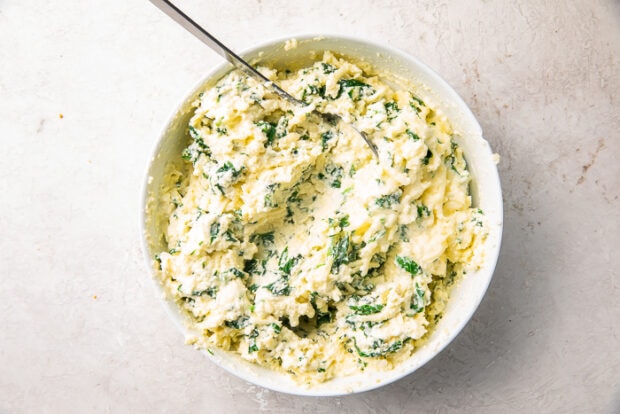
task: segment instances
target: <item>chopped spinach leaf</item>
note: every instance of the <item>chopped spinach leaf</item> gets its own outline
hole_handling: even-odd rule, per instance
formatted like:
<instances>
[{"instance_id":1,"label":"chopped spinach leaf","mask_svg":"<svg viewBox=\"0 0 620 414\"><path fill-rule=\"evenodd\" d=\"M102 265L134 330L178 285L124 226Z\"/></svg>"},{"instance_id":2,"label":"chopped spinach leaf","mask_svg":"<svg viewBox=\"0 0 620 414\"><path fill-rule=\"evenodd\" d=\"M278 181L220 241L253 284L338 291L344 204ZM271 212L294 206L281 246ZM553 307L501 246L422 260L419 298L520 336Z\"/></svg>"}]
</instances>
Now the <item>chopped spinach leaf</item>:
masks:
<instances>
[{"instance_id":1,"label":"chopped spinach leaf","mask_svg":"<svg viewBox=\"0 0 620 414\"><path fill-rule=\"evenodd\" d=\"M230 268L229 270L228 268L228 272L233 274L235 277L239 278L243 278L247 276L246 273L245 273L238 269L234 268Z\"/></svg>"},{"instance_id":2,"label":"chopped spinach leaf","mask_svg":"<svg viewBox=\"0 0 620 414\"><path fill-rule=\"evenodd\" d=\"M323 69L323 73L325 74L329 74L332 73L337 70L337 68L330 64L323 62L321 62L321 65Z\"/></svg>"},{"instance_id":3,"label":"chopped spinach leaf","mask_svg":"<svg viewBox=\"0 0 620 414\"><path fill-rule=\"evenodd\" d=\"M410 107L415 110L417 114L421 112L421 108L425 106L424 102L420 99L411 93L411 95L410 93L411 99L409 103Z\"/></svg>"},{"instance_id":4,"label":"chopped spinach leaf","mask_svg":"<svg viewBox=\"0 0 620 414\"><path fill-rule=\"evenodd\" d=\"M276 129L277 125L276 124L265 121L259 121L255 123L261 130L266 136L267 140L264 146L267 147L272 145L274 141L276 134Z\"/></svg>"},{"instance_id":5,"label":"chopped spinach leaf","mask_svg":"<svg viewBox=\"0 0 620 414\"><path fill-rule=\"evenodd\" d=\"M249 317L244 315L233 321L225 321L224 323L227 327L235 329L241 329L247 325Z\"/></svg>"},{"instance_id":6,"label":"chopped spinach leaf","mask_svg":"<svg viewBox=\"0 0 620 414\"><path fill-rule=\"evenodd\" d=\"M415 133L409 129L408 130L407 128L406 133L409 137L415 141L417 141L421 139L420 136Z\"/></svg>"},{"instance_id":7,"label":"chopped spinach leaf","mask_svg":"<svg viewBox=\"0 0 620 414\"><path fill-rule=\"evenodd\" d=\"M422 268L412 259L408 257L404 256L397 256L395 260L396 264L402 269L406 271L413 276L422 273Z\"/></svg>"},{"instance_id":8,"label":"chopped spinach leaf","mask_svg":"<svg viewBox=\"0 0 620 414\"><path fill-rule=\"evenodd\" d=\"M331 131L327 131L321 134L321 143L323 151L324 151L327 149L328 145L328 141L332 139L333 137L333 132Z\"/></svg>"},{"instance_id":9,"label":"chopped spinach leaf","mask_svg":"<svg viewBox=\"0 0 620 414\"><path fill-rule=\"evenodd\" d=\"M425 306L425 294L424 290L419 287L418 283L416 283L415 286L415 290L410 307L415 313L418 313L423 311Z\"/></svg>"},{"instance_id":10,"label":"chopped spinach leaf","mask_svg":"<svg viewBox=\"0 0 620 414\"><path fill-rule=\"evenodd\" d=\"M266 259L261 261L257 259L250 259L244 261L244 267L243 269L245 273L259 275L263 275L266 271Z\"/></svg>"},{"instance_id":11,"label":"chopped spinach leaf","mask_svg":"<svg viewBox=\"0 0 620 414\"><path fill-rule=\"evenodd\" d=\"M368 315L376 313L378 313L383 309L385 305L381 304L371 305L373 304L364 304L359 306L349 305L349 308L353 310L356 314L361 315Z\"/></svg>"},{"instance_id":12,"label":"chopped spinach leaf","mask_svg":"<svg viewBox=\"0 0 620 414\"><path fill-rule=\"evenodd\" d=\"M224 237L226 241L233 242L238 242L239 240L235 237L230 229L227 229L223 234Z\"/></svg>"},{"instance_id":13,"label":"chopped spinach leaf","mask_svg":"<svg viewBox=\"0 0 620 414\"><path fill-rule=\"evenodd\" d=\"M259 349L256 343L256 339L254 338L258 337L259 333L257 329L253 329L249 336L249 343L248 352L250 353L257 352Z\"/></svg>"},{"instance_id":14,"label":"chopped spinach leaf","mask_svg":"<svg viewBox=\"0 0 620 414\"><path fill-rule=\"evenodd\" d=\"M374 89L369 85L365 83L355 79L342 79L338 82L339 84L339 90L336 99L338 99L345 91L350 98L354 100L359 100L366 89L367 90L374 94Z\"/></svg>"},{"instance_id":15,"label":"chopped spinach leaf","mask_svg":"<svg viewBox=\"0 0 620 414\"><path fill-rule=\"evenodd\" d=\"M376 263L379 267L383 265L385 263L386 259L386 257L384 253L375 253L371 259L371 262Z\"/></svg>"},{"instance_id":16,"label":"chopped spinach leaf","mask_svg":"<svg viewBox=\"0 0 620 414\"><path fill-rule=\"evenodd\" d=\"M430 216L431 212L430 211L426 205L421 204L417 206L417 214L418 218L422 218L426 216L426 217Z\"/></svg>"},{"instance_id":17,"label":"chopped spinach leaf","mask_svg":"<svg viewBox=\"0 0 620 414\"><path fill-rule=\"evenodd\" d=\"M218 235L220 230L220 224L219 222L215 222L211 224L210 229L210 243L212 244L214 242Z\"/></svg>"},{"instance_id":18,"label":"chopped spinach leaf","mask_svg":"<svg viewBox=\"0 0 620 414\"><path fill-rule=\"evenodd\" d=\"M305 103L309 103L309 102L306 98L313 95L318 96L322 98L326 98L325 97L326 86L324 85L319 86L313 85L309 85L308 87L303 90L301 100Z\"/></svg>"},{"instance_id":19,"label":"chopped spinach leaf","mask_svg":"<svg viewBox=\"0 0 620 414\"><path fill-rule=\"evenodd\" d=\"M291 193L287 199L287 202L292 203L299 203L302 201L302 197L299 194L299 189L296 185L296 187L294 187Z\"/></svg>"},{"instance_id":20,"label":"chopped spinach leaf","mask_svg":"<svg viewBox=\"0 0 620 414\"><path fill-rule=\"evenodd\" d=\"M422 161L424 165L428 165L433 155L429 148L426 154Z\"/></svg>"},{"instance_id":21,"label":"chopped spinach leaf","mask_svg":"<svg viewBox=\"0 0 620 414\"><path fill-rule=\"evenodd\" d=\"M297 263L301 259L301 255L294 257L288 257L288 245L283 251L279 258L278 265L279 270L286 275L290 275L291 270Z\"/></svg>"},{"instance_id":22,"label":"chopped spinach leaf","mask_svg":"<svg viewBox=\"0 0 620 414\"><path fill-rule=\"evenodd\" d=\"M189 129L189 133L192 139L196 140L201 138L200 134L199 133L196 129L196 128L190 125L188 128Z\"/></svg>"},{"instance_id":23,"label":"chopped spinach leaf","mask_svg":"<svg viewBox=\"0 0 620 414\"><path fill-rule=\"evenodd\" d=\"M360 349L355 342L355 347L357 352L360 357L375 357L384 356L390 353L396 352L402 348L403 342L399 340L396 341L391 344L386 344L384 340L380 339L377 339L369 350L365 351L360 350Z\"/></svg>"},{"instance_id":24,"label":"chopped spinach leaf","mask_svg":"<svg viewBox=\"0 0 620 414\"><path fill-rule=\"evenodd\" d=\"M341 87L353 88L351 87L370 87L370 85L355 79L342 79L338 82Z\"/></svg>"},{"instance_id":25,"label":"chopped spinach leaf","mask_svg":"<svg viewBox=\"0 0 620 414\"><path fill-rule=\"evenodd\" d=\"M225 192L222 186L218 183L217 183L213 186L218 189L221 194L221 195L225 195Z\"/></svg>"},{"instance_id":26,"label":"chopped spinach leaf","mask_svg":"<svg viewBox=\"0 0 620 414\"><path fill-rule=\"evenodd\" d=\"M205 144L203 139L197 129L190 125L188 129L189 129L189 134L193 141L194 142L184 149L181 155L182 159L189 161L191 161L194 165L202 153L207 157L211 157L211 152L209 147Z\"/></svg>"},{"instance_id":27,"label":"chopped spinach leaf","mask_svg":"<svg viewBox=\"0 0 620 414\"><path fill-rule=\"evenodd\" d=\"M221 176L227 173L230 173L233 179L234 180L238 178L243 172L245 169L244 165L241 168L237 169L235 167L230 161L226 161L223 165L216 170L216 173Z\"/></svg>"},{"instance_id":28,"label":"chopped spinach leaf","mask_svg":"<svg viewBox=\"0 0 620 414\"><path fill-rule=\"evenodd\" d=\"M217 286L213 286L203 290L196 290L192 291L192 295L195 296L202 296L206 294L207 295L212 298L216 297L218 291L218 287Z\"/></svg>"},{"instance_id":29,"label":"chopped spinach leaf","mask_svg":"<svg viewBox=\"0 0 620 414\"><path fill-rule=\"evenodd\" d=\"M267 289L273 294L277 296L286 296L290 295L292 289L291 288L288 281L288 276L284 275L279 279L274 282L264 286Z\"/></svg>"},{"instance_id":30,"label":"chopped spinach leaf","mask_svg":"<svg viewBox=\"0 0 620 414\"><path fill-rule=\"evenodd\" d=\"M341 182L343 175L343 168L332 164L328 164L325 168L325 172L329 177L328 182L331 188L341 188Z\"/></svg>"},{"instance_id":31,"label":"chopped spinach leaf","mask_svg":"<svg viewBox=\"0 0 620 414\"><path fill-rule=\"evenodd\" d=\"M375 200L375 204L383 208L389 208L396 204L400 203L400 201L402 194L402 189L401 191L400 189L395 192L391 194L380 197Z\"/></svg>"},{"instance_id":32,"label":"chopped spinach leaf","mask_svg":"<svg viewBox=\"0 0 620 414\"><path fill-rule=\"evenodd\" d=\"M350 241L350 235L341 233L333 236L328 250L328 254L333 257L331 269L331 273L337 273L341 265L350 263L358 259L359 259L359 250L360 246L356 245Z\"/></svg>"},{"instance_id":33,"label":"chopped spinach leaf","mask_svg":"<svg viewBox=\"0 0 620 414\"><path fill-rule=\"evenodd\" d=\"M404 225L399 226L399 236L401 240L405 242L409 242L408 232L408 228L407 225L403 224Z\"/></svg>"},{"instance_id":34,"label":"chopped spinach leaf","mask_svg":"<svg viewBox=\"0 0 620 414\"><path fill-rule=\"evenodd\" d=\"M273 183L275 184L271 184L267 185L266 189L266 193L264 199L264 203L265 207L277 207L277 204L275 203L274 196L275 190L281 185L278 183Z\"/></svg>"},{"instance_id":35,"label":"chopped spinach leaf","mask_svg":"<svg viewBox=\"0 0 620 414\"><path fill-rule=\"evenodd\" d=\"M390 120L394 119L400 111L400 109L395 101L391 101L384 104L385 109L386 113L387 119Z\"/></svg>"},{"instance_id":36,"label":"chopped spinach leaf","mask_svg":"<svg viewBox=\"0 0 620 414\"><path fill-rule=\"evenodd\" d=\"M256 233L258 234L253 234L250 238L250 242L255 243L260 243L264 245L270 244L273 245L275 241L274 232L275 231L269 231L271 232L261 233L263 234Z\"/></svg>"},{"instance_id":37,"label":"chopped spinach leaf","mask_svg":"<svg viewBox=\"0 0 620 414\"><path fill-rule=\"evenodd\" d=\"M341 229L350 225L349 219L349 215L346 215L338 219L328 218L328 222L329 226L333 228L337 227L341 228Z\"/></svg>"}]
</instances>

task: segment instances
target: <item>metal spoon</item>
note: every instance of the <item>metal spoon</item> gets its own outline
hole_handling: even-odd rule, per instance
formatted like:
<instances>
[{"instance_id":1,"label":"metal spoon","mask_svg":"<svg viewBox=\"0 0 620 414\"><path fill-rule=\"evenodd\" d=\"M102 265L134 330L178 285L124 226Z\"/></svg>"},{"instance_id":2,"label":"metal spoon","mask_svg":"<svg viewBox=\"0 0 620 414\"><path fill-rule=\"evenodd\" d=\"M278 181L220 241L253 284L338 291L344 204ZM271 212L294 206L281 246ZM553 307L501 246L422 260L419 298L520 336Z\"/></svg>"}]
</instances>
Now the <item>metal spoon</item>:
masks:
<instances>
[{"instance_id":1,"label":"metal spoon","mask_svg":"<svg viewBox=\"0 0 620 414\"><path fill-rule=\"evenodd\" d=\"M223 57L235 67L243 71L276 93L281 97L298 106L305 106L306 104L292 96L272 81L267 78L255 69L248 63L237 55L217 39L209 33L168 0L149 0L156 6L175 21L216 52ZM337 114L321 112L316 110L312 111L317 114L330 123L342 123L347 125L354 129L364 140L368 145L378 161L379 156L376 148L364 132L360 130L353 125L346 122Z\"/></svg>"}]
</instances>

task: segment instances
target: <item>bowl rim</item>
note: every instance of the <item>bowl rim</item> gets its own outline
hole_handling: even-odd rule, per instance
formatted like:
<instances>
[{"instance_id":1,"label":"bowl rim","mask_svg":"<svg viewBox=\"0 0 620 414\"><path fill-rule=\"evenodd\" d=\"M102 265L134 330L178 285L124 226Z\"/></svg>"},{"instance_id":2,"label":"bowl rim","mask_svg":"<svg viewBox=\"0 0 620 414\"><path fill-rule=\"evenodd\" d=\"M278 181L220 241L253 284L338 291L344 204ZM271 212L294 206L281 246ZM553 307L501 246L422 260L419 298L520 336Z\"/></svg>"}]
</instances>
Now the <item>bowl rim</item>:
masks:
<instances>
[{"instance_id":1,"label":"bowl rim","mask_svg":"<svg viewBox=\"0 0 620 414\"><path fill-rule=\"evenodd\" d=\"M484 263L486 277L478 292L477 296L460 321L430 354L422 359L410 369L384 371L389 378L376 381L367 381L365 385L353 389L325 388L320 390L300 384L292 387L267 380L249 370L235 370L215 355L203 349L200 350L211 361L231 374L248 382L271 390L293 395L321 397L351 395L376 389L392 383L412 374L440 354L463 330L479 307L491 282L498 261L503 231L503 199L498 171L495 167L486 172L492 174L488 178L496 196L496 217L499 221L494 223L495 243L488 251ZM225 60L209 69L192 87L183 94L179 102L160 128L157 137L151 148L140 193L140 239L148 274L155 292L163 301L168 314L182 334L188 334L188 329L174 304L164 296L161 285L156 276L148 243L147 229L149 192L152 166L160 151L167 131L182 110L187 106L187 102L219 74L223 75L234 68ZM470 121L480 139L486 143L490 153L490 147L484 138L479 123L471 110L458 93L435 71L415 56L391 46L373 41L363 37L324 33L303 33L273 38L263 41L241 51L238 55L244 58L256 56L260 61L259 52L284 45L289 40L308 41L330 39L338 42L359 44L370 47L401 59L416 67L427 76L431 77L449 97L449 101L457 106ZM346 57L348 52L335 51ZM275 371L270 371L278 374L285 375ZM435 107L440 106L437 101Z\"/></svg>"}]
</instances>

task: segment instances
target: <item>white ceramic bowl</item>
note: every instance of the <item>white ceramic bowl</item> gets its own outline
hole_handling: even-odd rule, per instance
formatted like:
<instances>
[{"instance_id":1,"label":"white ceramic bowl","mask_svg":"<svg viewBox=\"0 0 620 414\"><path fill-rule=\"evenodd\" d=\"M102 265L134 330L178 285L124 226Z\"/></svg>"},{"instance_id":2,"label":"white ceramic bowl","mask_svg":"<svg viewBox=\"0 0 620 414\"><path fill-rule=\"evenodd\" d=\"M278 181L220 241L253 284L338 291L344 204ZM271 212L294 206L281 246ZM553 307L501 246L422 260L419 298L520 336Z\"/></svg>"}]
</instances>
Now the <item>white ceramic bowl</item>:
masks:
<instances>
[{"instance_id":1,"label":"white ceramic bowl","mask_svg":"<svg viewBox=\"0 0 620 414\"><path fill-rule=\"evenodd\" d=\"M502 228L502 198L498 174L491 149L482 136L481 128L472 113L454 90L433 71L416 59L395 49L356 39L337 36L319 37L297 36L298 46L288 50L284 49L285 40L276 40L251 49L241 55L248 60L266 62L275 67L309 64L312 60L312 51L332 50L356 61L366 61L379 71L389 73L415 87L416 93L447 114L454 129L461 137L458 141L464 152L472 178L470 188L474 204L485 212L489 226L489 235L484 245L485 264L479 271L469 274L454 286L445 313L426 343L405 362L390 372L363 372L354 376L336 379L310 388L294 381L285 374L268 370L249 363L234 354L218 350L212 355L205 353L211 360L230 372L248 381L273 390L294 394L319 396L340 395L365 391L390 383L415 371L444 349L462 329L471 317L481 301L491 280L499 252ZM228 64L222 64L209 73L186 97L168 122L160 137L150 163L145 187L142 223L144 249L149 267L154 270L154 254L167 250L163 236L167 218L159 214L158 202L165 166L171 162L181 162L180 153L187 143L185 136L187 124L192 113L191 104L202 90L213 84L231 68ZM188 332L181 313L171 298L165 298L171 314L183 331ZM161 292L160 282L156 281Z\"/></svg>"}]
</instances>

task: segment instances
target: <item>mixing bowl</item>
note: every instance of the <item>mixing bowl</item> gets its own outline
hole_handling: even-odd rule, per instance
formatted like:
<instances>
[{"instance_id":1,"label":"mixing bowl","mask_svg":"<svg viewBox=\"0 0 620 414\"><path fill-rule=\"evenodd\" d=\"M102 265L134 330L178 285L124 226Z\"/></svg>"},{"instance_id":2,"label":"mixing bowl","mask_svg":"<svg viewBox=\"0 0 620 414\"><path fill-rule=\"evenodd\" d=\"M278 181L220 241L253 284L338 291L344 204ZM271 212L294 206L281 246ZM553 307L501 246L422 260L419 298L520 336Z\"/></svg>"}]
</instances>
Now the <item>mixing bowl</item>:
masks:
<instances>
[{"instance_id":1,"label":"mixing bowl","mask_svg":"<svg viewBox=\"0 0 620 414\"><path fill-rule=\"evenodd\" d=\"M415 58L395 49L359 39L336 36L298 36L295 48L285 39L272 41L253 48L240 55L246 59L277 68L303 67L319 58L322 51L330 50L357 63L364 62L372 66L386 81L397 84L402 83L415 90L416 94L431 102L448 117L457 136L456 140L463 150L472 177L470 191L474 206L482 209L486 215L489 233L483 245L484 264L478 271L468 274L453 287L450 300L442 318L423 345L407 360L390 371L365 372L310 386L297 383L288 375L260 367L243 360L235 354L215 349L212 354L205 351L208 358L231 373L248 381L273 390L294 394L320 396L339 395L366 391L392 382L414 372L444 349L464 327L482 300L492 277L499 252L502 228L502 198L499 179L493 154L473 114L454 90L433 71ZM190 329L172 298L166 297L155 272L155 254L168 249L164 237L167 220L160 205L160 193L166 167L169 163L182 163L180 155L187 144L186 129L193 111L191 105L201 91L213 84L232 68L228 63L223 63L213 70L194 88L186 95L181 104L174 112L160 135L149 166L143 195L142 228L145 255L155 281L173 318L184 333Z\"/></svg>"}]
</instances>

